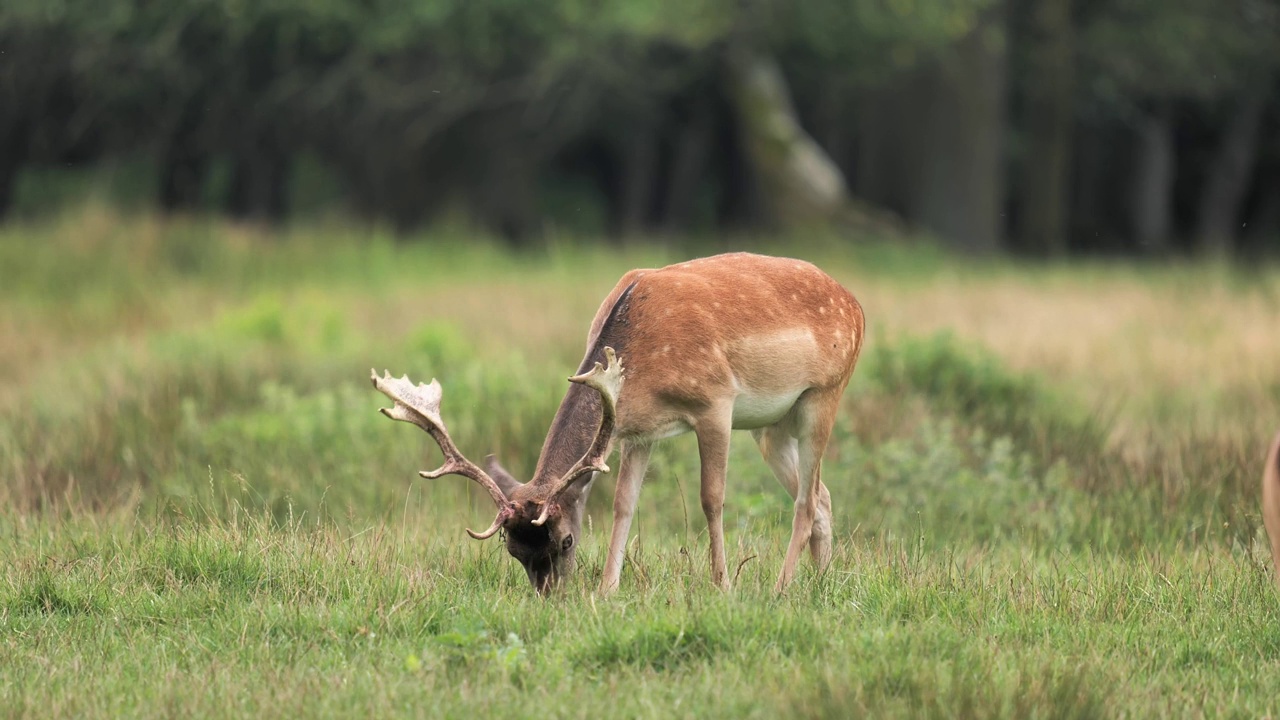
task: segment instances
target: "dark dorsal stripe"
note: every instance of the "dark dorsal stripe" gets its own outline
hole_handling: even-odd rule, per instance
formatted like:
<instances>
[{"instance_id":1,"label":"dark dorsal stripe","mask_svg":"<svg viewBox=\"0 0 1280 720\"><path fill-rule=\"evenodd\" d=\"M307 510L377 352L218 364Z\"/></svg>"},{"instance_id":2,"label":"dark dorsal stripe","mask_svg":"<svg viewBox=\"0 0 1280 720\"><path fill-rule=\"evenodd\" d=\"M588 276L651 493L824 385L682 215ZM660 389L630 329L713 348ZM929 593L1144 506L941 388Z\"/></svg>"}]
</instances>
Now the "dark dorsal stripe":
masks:
<instances>
[{"instance_id":1,"label":"dark dorsal stripe","mask_svg":"<svg viewBox=\"0 0 1280 720\"><path fill-rule=\"evenodd\" d=\"M582 374L588 372L596 362L604 363L604 347L623 340L621 330L626 326L626 316L630 303L630 296L638 281L633 281L623 291L613 305L594 342L578 368L577 374ZM617 345L613 344L614 349L621 355L622 348Z\"/></svg>"}]
</instances>

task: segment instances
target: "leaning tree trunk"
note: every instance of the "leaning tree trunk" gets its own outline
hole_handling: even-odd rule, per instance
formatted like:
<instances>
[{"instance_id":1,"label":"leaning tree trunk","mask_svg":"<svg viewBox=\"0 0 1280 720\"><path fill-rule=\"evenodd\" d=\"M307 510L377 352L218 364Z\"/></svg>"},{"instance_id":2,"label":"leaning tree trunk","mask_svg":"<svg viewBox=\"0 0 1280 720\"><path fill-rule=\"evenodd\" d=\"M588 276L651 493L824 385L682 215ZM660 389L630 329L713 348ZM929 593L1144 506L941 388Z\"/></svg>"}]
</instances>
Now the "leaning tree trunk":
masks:
<instances>
[{"instance_id":1,"label":"leaning tree trunk","mask_svg":"<svg viewBox=\"0 0 1280 720\"><path fill-rule=\"evenodd\" d=\"M1165 254L1169 250L1172 231L1172 202L1176 163L1172 121L1168 106L1162 105L1153 112L1140 118L1138 128L1137 156L1132 188L1131 223L1135 238L1141 251L1151 254Z\"/></svg>"},{"instance_id":2,"label":"leaning tree trunk","mask_svg":"<svg viewBox=\"0 0 1280 720\"><path fill-rule=\"evenodd\" d=\"M834 86L825 92L821 92L814 102L813 113L814 136L832 159L846 174L846 178L852 181L856 179L849 175L853 166L849 161L852 135L845 104L848 93ZM853 192L857 194L856 185Z\"/></svg>"},{"instance_id":3,"label":"leaning tree trunk","mask_svg":"<svg viewBox=\"0 0 1280 720\"><path fill-rule=\"evenodd\" d=\"M735 115L741 143L760 188L769 221L786 226L823 224L837 219L849 209L849 197L845 180L838 167L800 125L783 75L773 57L757 53L740 52L732 54L728 64L729 97Z\"/></svg>"},{"instance_id":4,"label":"leaning tree trunk","mask_svg":"<svg viewBox=\"0 0 1280 720\"><path fill-rule=\"evenodd\" d=\"M1238 226L1237 221L1255 164L1260 125L1271 84L1261 83L1242 99L1228 123L1212 163L1205 189L1199 200L1197 238L1198 250L1204 255L1226 256L1233 252Z\"/></svg>"},{"instance_id":5,"label":"leaning tree trunk","mask_svg":"<svg viewBox=\"0 0 1280 720\"><path fill-rule=\"evenodd\" d=\"M1063 256L1068 250L1068 218L1074 82L1074 35L1071 0L1034 0L1030 16L1029 48L1027 53L1028 79L1025 90L1027 153L1023 170L1021 244L1030 253L1042 256Z\"/></svg>"}]
</instances>

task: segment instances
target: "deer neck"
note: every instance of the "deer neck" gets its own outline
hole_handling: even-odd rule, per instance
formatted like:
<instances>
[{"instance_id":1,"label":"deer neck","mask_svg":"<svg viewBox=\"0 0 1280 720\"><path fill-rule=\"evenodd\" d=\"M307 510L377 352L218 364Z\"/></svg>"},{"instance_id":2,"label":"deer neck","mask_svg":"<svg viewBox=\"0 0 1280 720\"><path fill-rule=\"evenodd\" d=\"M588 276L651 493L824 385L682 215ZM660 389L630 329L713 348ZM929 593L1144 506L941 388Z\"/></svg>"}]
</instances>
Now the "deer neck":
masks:
<instances>
[{"instance_id":1,"label":"deer neck","mask_svg":"<svg viewBox=\"0 0 1280 720\"><path fill-rule=\"evenodd\" d=\"M543 445L534 475L529 485L540 486L553 486L588 453L600 429L604 414L600 392L577 382L571 383L558 409ZM593 337L587 353L576 372L579 376L589 372L595 364L612 364L610 346L625 355L628 343L627 316L631 292L635 285L633 280L610 306L609 312L593 331ZM583 488L581 499L585 500L586 490L590 485L590 477L584 483L578 483L576 487Z\"/></svg>"},{"instance_id":2,"label":"deer neck","mask_svg":"<svg viewBox=\"0 0 1280 720\"><path fill-rule=\"evenodd\" d=\"M530 484L535 485L553 484L573 467L576 462L589 450L601 422L603 412L599 393L590 388L573 383L568 390L558 409L542 448L536 469Z\"/></svg>"}]
</instances>

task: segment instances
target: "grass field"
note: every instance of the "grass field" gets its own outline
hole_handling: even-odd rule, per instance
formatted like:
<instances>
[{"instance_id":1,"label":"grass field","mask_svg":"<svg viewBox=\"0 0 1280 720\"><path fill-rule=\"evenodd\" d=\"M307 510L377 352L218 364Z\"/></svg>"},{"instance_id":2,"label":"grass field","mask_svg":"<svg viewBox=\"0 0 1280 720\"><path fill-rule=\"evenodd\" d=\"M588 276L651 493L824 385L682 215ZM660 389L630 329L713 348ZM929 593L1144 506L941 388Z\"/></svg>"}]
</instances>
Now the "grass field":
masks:
<instances>
[{"instance_id":1,"label":"grass field","mask_svg":"<svg viewBox=\"0 0 1280 720\"><path fill-rule=\"evenodd\" d=\"M405 242L365 230L314 229L271 234L206 222L127 218L90 210L62 221L0 229L0 712L13 717L477 716L524 717L1280 717L1280 609L1256 503L1264 446L1280 419L1280 270L1198 265L1146 267L1082 264L1041 267L963 263L929 249L818 242L755 249L806 256L846 284L866 307L870 336L827 456L824 477L834 497L837 547L831 569L819 577L808 563L785 597L771 592L790 528L790 504L745 434L733 444L726 514L732 593L710 587L692 437L670 440L654 453L619 594L595 598L610 521L611 477L596 484L576 578L559 595L540 601L498 542L474 543L461 530L489 523L493 505L461 478L420 481L414 471L438 465L438 452L423 433L375 413L386 402L367 383L370 366L444 384L444 416L461 448L475 459L492 450L518 475L529 472L598 302L626 268L680 260L676 252L639 245L605 250L564 242L522 257L448 231Z\"/></svg>"}]
</instances>

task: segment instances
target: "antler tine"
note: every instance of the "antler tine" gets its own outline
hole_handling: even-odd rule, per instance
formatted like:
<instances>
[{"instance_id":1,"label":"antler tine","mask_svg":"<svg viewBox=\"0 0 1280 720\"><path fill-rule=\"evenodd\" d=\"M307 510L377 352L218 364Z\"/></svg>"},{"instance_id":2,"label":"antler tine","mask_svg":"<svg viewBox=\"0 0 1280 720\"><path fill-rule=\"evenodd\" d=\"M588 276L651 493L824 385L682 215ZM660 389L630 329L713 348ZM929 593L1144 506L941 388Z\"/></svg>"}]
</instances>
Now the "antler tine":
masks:
<instances>
[{"instance_id":1,"label":"antler tine","mask_svg":"<svg viewBox=\"0 0 1280 720\"><path fill-rule=\"evenodd\" d=\"M479 540L484 540L489 538L496 534L503 526L506 521L512 516L513 512L510 505L500 509L493 522L489 528L481 533L477 533L468 528L465 529L468 535L474 539Z\"/></svg>"},{"instance_id":2,"label":"antler tine","mask_svg":"<svg viewBox=\"0 0 1280 720\"><path fill-rule=\"evenodd\" d=\"M559 479L544 501L540 515L532 524L543 525L548 518L556 498L567 489L581 476L591 472L607 473L611 470L604 462L616 422L616 403L622 387L624 369L613 348L605 346L604 351L607 367L602 367L598 361L590 372L567 378L571 382L582 384L599 391L602 402L603 416L596 437L586 454L563 476Z\"/></svg>"},{"instance_id":3,"label":"antler tine","mask_svg":"<svg viewBox=\"0 0 1280 720\"><path fill-rule=\"evenodd\" d=\"M392 378L386 370L381 378L371 370L371 380L375 388L394 401L393 408L379 408L379 412L392 419L412 423L430 434L439 446L445 458L444 464L436 470L419 472L422 477L432 479L451 473L467 477L481 485L490 495L499 511L498 515L490 529L478 534L468 529L468 534L477 539L491 537L512 514L510 503L496 482L482 469L463 456L452 440L439 414L442 388L434 378L429 384L415 384L405 375L400 378Z\"/></svg>"}]
</instances>

